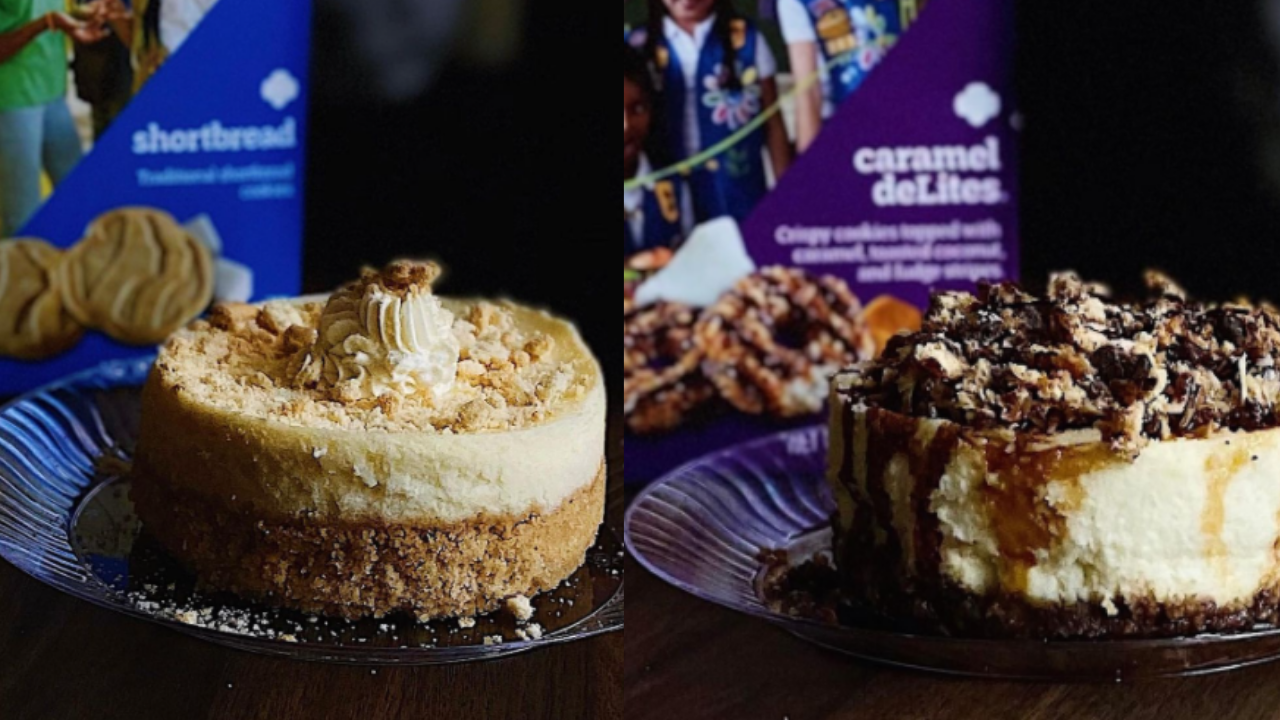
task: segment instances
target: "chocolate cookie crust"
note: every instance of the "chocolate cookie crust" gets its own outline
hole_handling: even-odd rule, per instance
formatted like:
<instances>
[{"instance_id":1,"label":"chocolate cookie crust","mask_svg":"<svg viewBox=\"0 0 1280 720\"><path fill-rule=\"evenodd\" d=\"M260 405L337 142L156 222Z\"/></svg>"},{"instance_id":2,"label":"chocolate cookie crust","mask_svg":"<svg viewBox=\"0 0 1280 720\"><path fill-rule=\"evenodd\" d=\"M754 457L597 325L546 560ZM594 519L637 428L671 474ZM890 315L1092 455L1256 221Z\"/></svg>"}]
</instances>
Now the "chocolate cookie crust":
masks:
<instances>
[{"instance_id":1,"label":"chocolate cookie crust","mask_svg":"<svg viewBox=\"0 0 1280 720\"><path fill-rule=\"evenodd\" d=\"M892 573L892 563L869 555L851 570L864 584L848 584L824 556L790 567L785 553L773 553L763 559L767 573L763 588L765 603L776 612L837 624L846 622L859 628L871 623L906 632L963 637L1035 639L1077 639L1177 637L1212 632L1240 632L1280 623L1280 588L1263 588L1249 601L1224 606L1207 600L1160 601L1149 597L1116 600L1110 610L1100 604L1080 602L1037 605L1009 592L980 597L937 578L927 581L916 578L905 584Z\"/></svg>"}]
</instances>

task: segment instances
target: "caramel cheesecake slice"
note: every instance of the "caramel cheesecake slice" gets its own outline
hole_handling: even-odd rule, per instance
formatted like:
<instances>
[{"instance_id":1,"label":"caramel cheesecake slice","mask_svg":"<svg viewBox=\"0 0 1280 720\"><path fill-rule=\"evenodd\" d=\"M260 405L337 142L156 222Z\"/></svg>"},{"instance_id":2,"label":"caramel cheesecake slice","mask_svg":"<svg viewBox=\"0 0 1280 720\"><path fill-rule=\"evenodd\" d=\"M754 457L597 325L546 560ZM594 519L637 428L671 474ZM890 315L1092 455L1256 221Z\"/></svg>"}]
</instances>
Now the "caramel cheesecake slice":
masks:
<instances>
[{"instance_id":1,"label":"caramel cheesecake slice","mask_svg":"<svg viewBox=\"0 0 1280 720\"><path fill-rule=\"evenodd\" d=\"M552 589L581 566L602 520L605 489L605 393L599 365L570 322L515 304L440 298L431 292L435 266L398 262L381 273L370 273L325 300L274 301L259 305L223 305L168 340L144 388L141 426L133 473L133 498L145 528L210 589L227 590L286 607L352 617L402 611L425 617L468 615L495 609L507 598Z\"/></svg>"},{"instance_id":2,"label":"caramel cheesecake slice","mask_svg":"<svg viewBox=\"0 0 1280 720\"><path fill-rule=\"evenodd\" d=\"M1103 292L1066 275L1053 277L1046 297L1033 297L1008 284L982 288L977 296L954 293L936 295L920 332L895 336L881 357L843 372L833 380L829 480L837 501L834 555L847 596L889 617L955 635L1074 637L1187 634L1240 629L1277 621L1280 607L1280 375L1280 317L1272 308L1191 304L1169 280L1152 275L1155 298L1140 305L1112 304Z\"/></svg>"}]
</instances>

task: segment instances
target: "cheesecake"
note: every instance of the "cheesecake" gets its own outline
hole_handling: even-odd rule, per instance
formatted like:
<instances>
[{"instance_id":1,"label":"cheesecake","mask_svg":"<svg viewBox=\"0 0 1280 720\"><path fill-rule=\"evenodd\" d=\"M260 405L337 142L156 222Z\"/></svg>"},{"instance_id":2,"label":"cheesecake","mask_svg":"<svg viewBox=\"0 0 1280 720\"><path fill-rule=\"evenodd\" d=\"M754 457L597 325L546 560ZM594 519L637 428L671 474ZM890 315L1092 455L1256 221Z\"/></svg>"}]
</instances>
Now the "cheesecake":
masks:
<instances>
[{"instance_id":1,"label":"cheesecake","mask_svg":"<svg viewBox=\"0 0 1280 720\"><path fill-rule=\"evenodd\" d=\"M147 533L196 575L202 587L309 612L354 617L407 613L423 618L467 616L496 609L507 599L553 589L580 567L602 521L605 490L605 393L600 366L571 323L542 311L507 302L445 298L434 294L435 265L401 262L364 276L327 297L222 305L167 340L143 389L141 425L132 472L132 498Z\"/></svg>"},{"instance_id":2,"label":"cheesecake","mask_svg":"<svg viewBox=\"0 0 1280 720\"><path fill-rule=\"evenodd\" d=\"M1205 305L1189 301L1177 284L1155 273L1147 275L1152 297L1142 303L1122 304L1071 274L1055 275L1043 296L1030 295L1011 284L981 286L978 293L937 293L918 332L897 334L879 358L849 368L832 378L828 480L837 503L832 554L845 598L884 617L933 632L962 636L1060 638L1185 635L1246 629L1276 622L1280 609L1280 315L1272 308L1243 304Z\"/></svg>"}]
</instances>

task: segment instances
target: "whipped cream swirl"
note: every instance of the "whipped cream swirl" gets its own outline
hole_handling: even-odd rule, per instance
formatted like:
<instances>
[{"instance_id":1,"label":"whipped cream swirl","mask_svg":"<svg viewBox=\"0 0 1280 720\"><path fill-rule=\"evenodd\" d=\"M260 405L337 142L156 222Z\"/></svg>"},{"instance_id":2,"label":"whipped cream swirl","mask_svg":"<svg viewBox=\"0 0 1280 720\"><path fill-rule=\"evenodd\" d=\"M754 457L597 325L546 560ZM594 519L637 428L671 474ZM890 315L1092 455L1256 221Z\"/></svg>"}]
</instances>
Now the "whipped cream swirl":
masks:
<instances>
[{"instance_id":1,"label":"whipped cream swirl","mask_svg":"<svg viewBox=\"0 0 1280 720\"><path fill-rule=\"evenodd\" d=\"M453 332L454 317L430 291L429 279L436 273L433 267L427 281L407 285L383 284L377 275L340 290L331 296L321 316L312 359L321 361L321 380L331 387L355 385L362 397L375 397L389 393L407 395L427 391L436 398L451 390L456 378L460 349L459 342Z\"/></svg>"}]
</instances>

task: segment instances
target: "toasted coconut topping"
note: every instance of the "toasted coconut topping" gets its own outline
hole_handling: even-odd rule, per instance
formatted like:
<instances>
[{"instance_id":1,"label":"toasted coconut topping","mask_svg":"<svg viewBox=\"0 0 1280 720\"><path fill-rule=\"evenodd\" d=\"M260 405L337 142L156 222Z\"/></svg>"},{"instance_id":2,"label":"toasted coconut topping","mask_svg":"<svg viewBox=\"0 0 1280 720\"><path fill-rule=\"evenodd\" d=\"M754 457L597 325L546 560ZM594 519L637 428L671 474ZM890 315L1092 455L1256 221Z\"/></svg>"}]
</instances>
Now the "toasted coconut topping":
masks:
<instances>
[{"instance_id":1,"label":"toasted coconut topping","mask_svg":"<svg viewBox=\"0 0 1280 720\"><path fill-rule=\"evenodd\" d=\"M1045 298L1030 295L1011 283L980 286L977 295L959 292L937 293L919 332L894 337L879 358L851 367L835 377L836 389L850 401L920 417L943 418L976 429L1000 428L1042 433L1094 427L1118 448L1136 451L1149 441L1188 436L1202 437L1218 429L1253 430L1280 425L1280 369L1280 315L1273 307L1238 304L1211 305L1190 301L1180 286L1160 273L1148 272L1146 280L1152 297L1138 304L1113 303L1102 288L1082 282L1074 273L1052 275Z\"/></svg>"}]
</instances>

